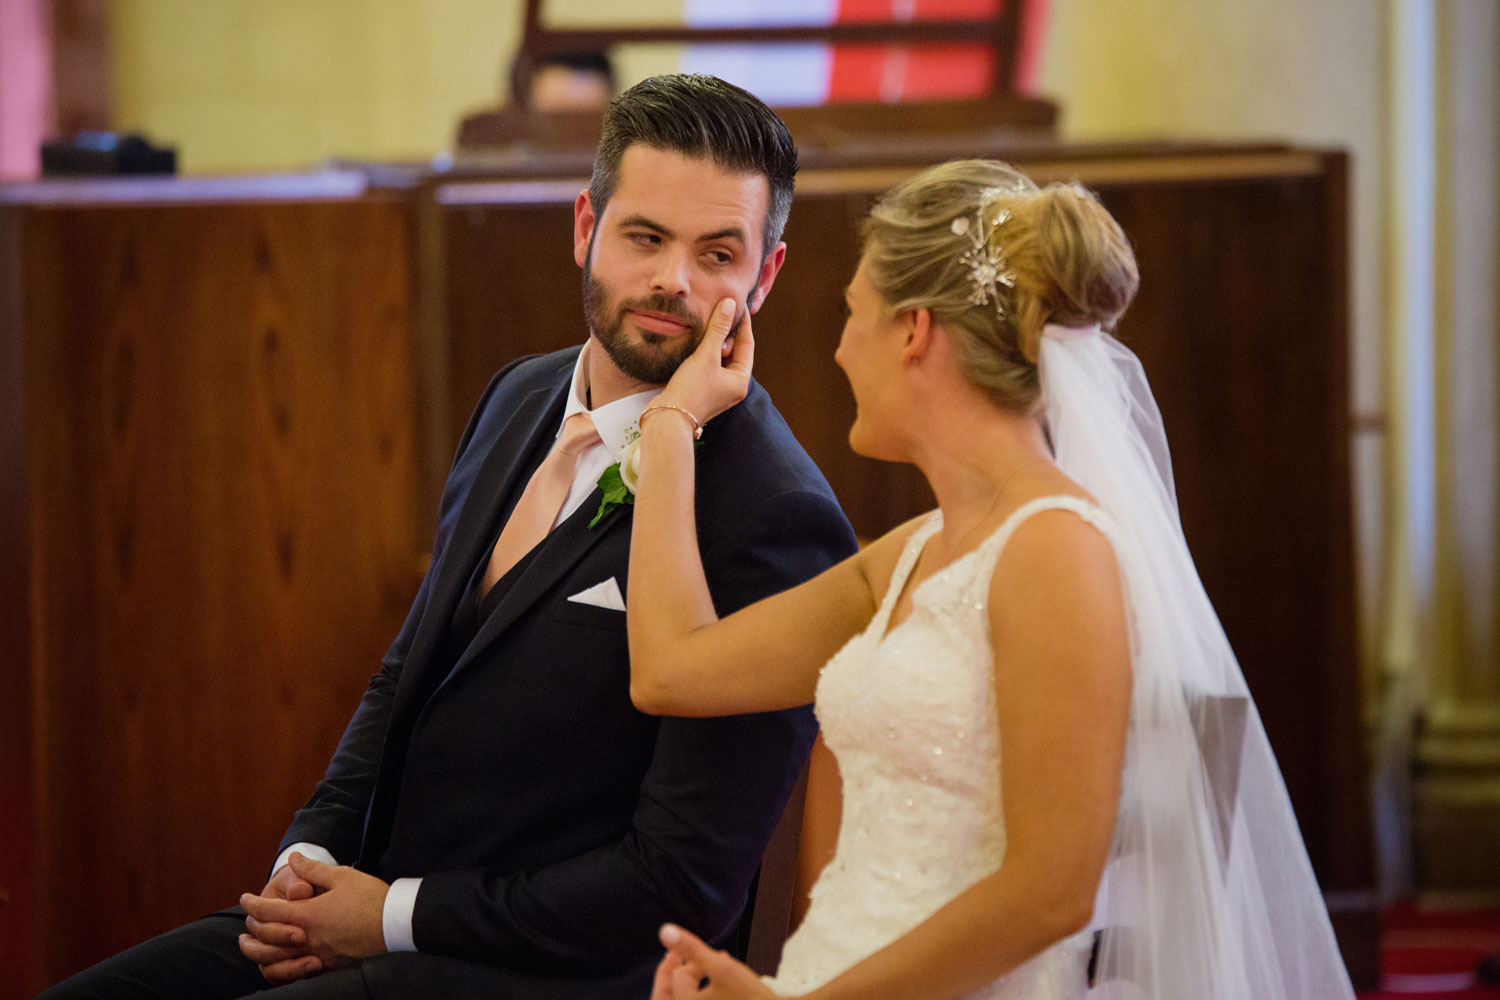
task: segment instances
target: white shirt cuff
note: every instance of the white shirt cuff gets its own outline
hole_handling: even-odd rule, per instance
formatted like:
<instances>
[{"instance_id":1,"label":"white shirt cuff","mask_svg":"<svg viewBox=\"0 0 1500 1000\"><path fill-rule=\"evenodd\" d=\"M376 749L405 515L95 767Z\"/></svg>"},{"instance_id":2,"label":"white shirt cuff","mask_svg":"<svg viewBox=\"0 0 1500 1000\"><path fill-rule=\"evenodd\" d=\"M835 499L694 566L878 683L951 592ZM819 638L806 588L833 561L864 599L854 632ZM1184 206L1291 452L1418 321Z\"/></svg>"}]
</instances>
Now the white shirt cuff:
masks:
<instances>
[{"instance_id":1,"label":"white shirt cuff","mask_svg":"<svg viewBox=\"0 0 1500 1000\"><path fill-rule=\"evenodd\" d=\"M415 902L422 878L407 878L395 879L390 886L384 902L382 917L382 927L385 945L388 952L406 951L411 952L417 951L413 938L412 921Z\"/></svg>"},{"instance_id":2,"label":"white shirt cuff","mask_svg":"<svg viewBox=\"0 0 1500 1000\"><path fill-rule=\"evenodd\" d=\"M272 876L288 864L290 854L295 851L310 859L315 860L331 865L337 865L337 861L327 849L319 845L303 842L298 842L285 849L277 858L271 871Z\"/></svg>"}]
</instances>

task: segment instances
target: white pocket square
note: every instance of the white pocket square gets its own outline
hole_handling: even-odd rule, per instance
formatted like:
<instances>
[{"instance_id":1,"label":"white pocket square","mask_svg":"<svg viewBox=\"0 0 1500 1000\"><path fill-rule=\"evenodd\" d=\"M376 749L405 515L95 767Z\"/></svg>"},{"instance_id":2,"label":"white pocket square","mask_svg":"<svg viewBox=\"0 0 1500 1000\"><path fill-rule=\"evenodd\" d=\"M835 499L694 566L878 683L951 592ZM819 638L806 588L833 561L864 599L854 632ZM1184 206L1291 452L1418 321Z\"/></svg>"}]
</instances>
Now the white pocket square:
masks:
<instances>
[{"instance_id":1,"label":"white pocket square","mask_svg":"<svg viewBox=\"0 0 1500 1000\"><path fill-rule=\"evenodd\" d=\"M617 581L613 576L604 581L566 598L570 602L579 603L622 612L627 609Z\"/></svg>"}]
</instances>

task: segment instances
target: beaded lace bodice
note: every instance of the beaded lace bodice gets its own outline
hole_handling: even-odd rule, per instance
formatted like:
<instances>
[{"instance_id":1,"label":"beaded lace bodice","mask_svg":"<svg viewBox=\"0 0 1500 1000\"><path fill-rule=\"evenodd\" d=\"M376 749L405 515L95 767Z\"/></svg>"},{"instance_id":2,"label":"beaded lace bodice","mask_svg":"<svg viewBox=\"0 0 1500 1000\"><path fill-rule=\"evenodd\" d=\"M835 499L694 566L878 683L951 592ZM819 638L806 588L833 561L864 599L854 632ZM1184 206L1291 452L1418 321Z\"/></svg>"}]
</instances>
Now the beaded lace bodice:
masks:
<instances>
[{"instance_id":1,"label":"beaded lace bodice","mask_svg":"<svg viewBox=\"0 0 1500 1000\"><path fill-rule=\"evenodd\" d=\"M1097 507L1077 497L1039 497L1019 508L983 543L920 583L913 592L910 616L888 631L892 610L926 542L943 526L938 511L914 531L898 561L882 604L864 632L851 639L824 667L816 690L816 710L827 746L836 757L843 783L843 810L835 855L811 890L808 916L786 944L778 975L767 984L782 994L812 990L916 926L968 887L1002 867L1007 843L1001 796L1000 748L987 603L993 569L1008 538L1025 519L1048 508L1071 510L1110 537L1112 527ZM973 997L1062 1000L1084 992L1087 933L1055 945Z\"/></svg>"}]
</instances>

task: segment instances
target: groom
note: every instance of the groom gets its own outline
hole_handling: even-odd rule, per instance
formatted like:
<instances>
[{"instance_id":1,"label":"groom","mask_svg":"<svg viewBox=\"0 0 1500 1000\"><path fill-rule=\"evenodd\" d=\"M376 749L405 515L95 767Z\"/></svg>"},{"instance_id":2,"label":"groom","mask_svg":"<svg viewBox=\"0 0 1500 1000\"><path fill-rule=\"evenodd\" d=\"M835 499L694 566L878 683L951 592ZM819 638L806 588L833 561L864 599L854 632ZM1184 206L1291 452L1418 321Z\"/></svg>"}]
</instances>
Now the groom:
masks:
<instances>
[{"instance_id":1,"label":"groom","mask_svg":"<svg viewBox=\"0 0 1500 1000\"><path fill-rule=\"evenodd\" d=\"M722 943L737 925L762 852L813 740L808 709L719 719L659 719L636 712L630 702L624 604L631 520L628 502L602 509L600 489L635 423L699 339L716 300L731 295L752 312L765 300L786 254L781 236L791 199L797 156L784 124L753 95L710 77L668 76L647 80L620 96L606 114L592 180L575 204L575 246L590 337L583 347L519 360L495 375L463 435L443 496L433 560L410 614L357 709L322 782L292 820L266 888L240 898L245 911L223 911L147 942L55 987L43 997L193 997L364 998L402 997L585 998L646 995L658 949L655 929L668 919ZM744 402L703 429L698 457L697 534L714 601L721 614L798 583L854 551L854 537L825 482L758 385ZM696 420L691 414L661 412L654 419Z\"/></svg>"}]
</instances>

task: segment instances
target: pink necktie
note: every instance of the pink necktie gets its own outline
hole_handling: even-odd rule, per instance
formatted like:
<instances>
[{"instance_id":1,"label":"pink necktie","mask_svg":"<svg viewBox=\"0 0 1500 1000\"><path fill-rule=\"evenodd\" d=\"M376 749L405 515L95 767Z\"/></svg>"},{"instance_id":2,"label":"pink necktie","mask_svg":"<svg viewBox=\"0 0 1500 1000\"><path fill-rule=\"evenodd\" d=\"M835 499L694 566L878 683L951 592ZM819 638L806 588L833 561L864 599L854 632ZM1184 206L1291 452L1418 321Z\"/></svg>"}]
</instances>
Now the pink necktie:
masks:
<instances>
[{"instance_id":1,"label":"pink necktie","mask_svg":"<svg viewBox=\"0 0 1500 1000\"><path fill-rule=\"evenodd\" d=\"M483 583L485 593L548 534L570 491L579 457L601 439L589 415L579 411L568 418L554 447L534 473L506 523L493 550Z\"/></svg>"}]
</instances>

